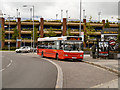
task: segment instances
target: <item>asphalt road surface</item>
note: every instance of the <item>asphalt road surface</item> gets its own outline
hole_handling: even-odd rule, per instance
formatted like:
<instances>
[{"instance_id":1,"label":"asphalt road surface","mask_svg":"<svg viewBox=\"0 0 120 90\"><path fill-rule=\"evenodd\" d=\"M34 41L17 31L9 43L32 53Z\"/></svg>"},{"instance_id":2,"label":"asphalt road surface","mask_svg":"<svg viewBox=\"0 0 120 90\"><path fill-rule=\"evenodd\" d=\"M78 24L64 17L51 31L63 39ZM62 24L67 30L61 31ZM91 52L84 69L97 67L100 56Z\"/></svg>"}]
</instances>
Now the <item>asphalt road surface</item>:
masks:
<instances>
[{"instance_id":1,"label":"asphalt road surface","mask_svg":"<svg viewBox=\"0 0 120 90\"><path fill-rule=\"evenodd\" d=\"M2 75L2 88L55 88L57 76L57 69L54 65L47 61L43 60L38 57L33 55L34 56L24 56L20 54L17 54L13 52L3 52L2 55L2 64L3 68Z\"/></svg>"},{"instance_id":2,"label":"asphalt road surface","mask_svg":"<svg viewBox=\"0 0 120 90\"><path fill-rule=\"evenodd\" d=\"M76 62L69 60L63 60L59 61L54 59L50 59L56 63L62 68L64 80L63 78L63 88L89 88L102 84L106 83L112 80L118 79L118 76L115 74L106 70L99 68L93 65L88 64L83 62L77 61ZM117 81L116 84L118 84Z\"/></svg>"},{"instance_id":3,"label":"asphalt road surface","mask_svg":"<svg viewBox=\"0 0 120 90\"><path fill-rule=\"evenodd\" d=\"M3 88L45 88L49 87L50 88L54 88L56 83L57 74L57 70L55 66L49 62L46 61L41 58L37 55L33 54L18 54L11 52L13 53L3 53L3 56L10 57L9 59L7 58L3 60L12 60L12 64L7 68L3 71ZM86 63L82 62L75 62L68 60L64 60L60 61L53 59L46 58L54 62L60 66L63 72L63 88L88 88L93 87L100 84L105 83L118 78L119 77L115 74L108 71ZM9 63L11 61L3 61L3 65L8 65L5 63Z\"/></svg>"}]
</instances>

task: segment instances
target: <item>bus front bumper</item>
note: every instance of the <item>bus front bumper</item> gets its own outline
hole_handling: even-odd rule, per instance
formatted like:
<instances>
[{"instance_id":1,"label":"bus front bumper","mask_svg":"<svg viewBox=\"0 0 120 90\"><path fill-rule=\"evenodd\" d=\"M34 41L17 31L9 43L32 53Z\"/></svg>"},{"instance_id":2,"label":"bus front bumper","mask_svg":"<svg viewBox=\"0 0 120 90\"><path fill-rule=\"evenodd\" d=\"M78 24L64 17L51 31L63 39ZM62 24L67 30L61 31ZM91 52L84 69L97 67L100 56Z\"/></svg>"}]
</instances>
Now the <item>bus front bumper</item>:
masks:
<instances>
[{"instance_id":1,"label":"bus front bumper","mask_svg":"<svg viewBox=\"0 0 120 90\"><path fill-rule=\"evenodd\" d=\"M69 53L63 55L63 59L83 59L83 54L80 53L79 55L79 53L75 54L67 54Z\"/></svg>"}]
</instances>

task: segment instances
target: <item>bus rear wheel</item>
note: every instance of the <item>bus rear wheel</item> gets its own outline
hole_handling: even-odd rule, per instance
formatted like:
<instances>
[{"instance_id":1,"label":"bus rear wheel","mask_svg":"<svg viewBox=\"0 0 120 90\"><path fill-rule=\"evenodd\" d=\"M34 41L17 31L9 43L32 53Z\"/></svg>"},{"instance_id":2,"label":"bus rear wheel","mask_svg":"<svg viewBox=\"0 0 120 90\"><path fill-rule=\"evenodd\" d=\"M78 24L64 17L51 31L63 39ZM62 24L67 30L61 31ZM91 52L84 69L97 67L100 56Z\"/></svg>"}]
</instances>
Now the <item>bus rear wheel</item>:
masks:
<instances>
[{"instance_id":1,"label":"bus rear wheel","mask_svg":"<svg viewBox=\"0 0 120 90\"><path fill-rule=\"evenodd\" d=\"M56 54L56 60L59 60L59 57L58 56L60 55Z\"/></svg>"}]
</instances>

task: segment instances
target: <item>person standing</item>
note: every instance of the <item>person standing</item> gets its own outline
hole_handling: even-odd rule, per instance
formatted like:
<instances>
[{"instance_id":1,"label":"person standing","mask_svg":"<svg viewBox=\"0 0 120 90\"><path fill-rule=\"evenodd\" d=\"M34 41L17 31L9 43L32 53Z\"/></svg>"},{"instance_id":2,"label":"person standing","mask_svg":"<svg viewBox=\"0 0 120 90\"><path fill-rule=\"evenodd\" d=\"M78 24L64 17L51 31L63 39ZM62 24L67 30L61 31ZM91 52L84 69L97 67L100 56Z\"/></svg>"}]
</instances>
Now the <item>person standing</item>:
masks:
<instances>
[{"instance_id":1,"label":"person standing","mask_svg":"<svg viewBox=\"0 0 120 90\"><path fill-rule=\"evenodd\" d=\"M92 47L92 56L94 60L96 57L95 52L96 54L96 48L95 43Z\"/></svg>"}]
</instances>

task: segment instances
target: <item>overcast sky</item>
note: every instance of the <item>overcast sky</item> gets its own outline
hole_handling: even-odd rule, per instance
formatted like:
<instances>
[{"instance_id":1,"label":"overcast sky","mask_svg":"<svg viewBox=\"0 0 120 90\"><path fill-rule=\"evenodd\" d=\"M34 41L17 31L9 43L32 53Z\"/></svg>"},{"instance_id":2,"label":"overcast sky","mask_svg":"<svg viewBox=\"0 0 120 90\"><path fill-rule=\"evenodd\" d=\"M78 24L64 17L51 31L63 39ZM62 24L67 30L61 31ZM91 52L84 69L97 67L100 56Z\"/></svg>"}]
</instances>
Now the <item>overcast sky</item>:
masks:
<instances>
[{"instance_id":1,"label":"overcast sky","mask_svg":"<svg viewBox=\"0 0 120 90\"><path fill-rule=\"evenodd\" d=\"M26 4L27 5L34 5L35 7L35 16L41 16L45 19L54 19L56 18L56 14L58 14L58 19L62 18L61 17L61 10L63 10L63 16L65 19L66 15L66 10L68 10L68 16L72 19L79 19L80 15L80 0L0 0L0 11L1 9L3 13L8 14L12 16L16 16L17 14L16 9L19 9L22 18L30 18L30 7L24 8L26 7L21 7ZM118 17L118 1L120 1L120 0L100 0L102 1L96 0L82 0L82 19L83 17L83 10L85 10L85 14L87 17L87 19L89 19L91 15L93 20L98 20L98 12L101 12L101 20L104 19L108 19L112 21L116 21ZM112 17L114 18L111 18Z\"/></svg>"}]
</instances>

